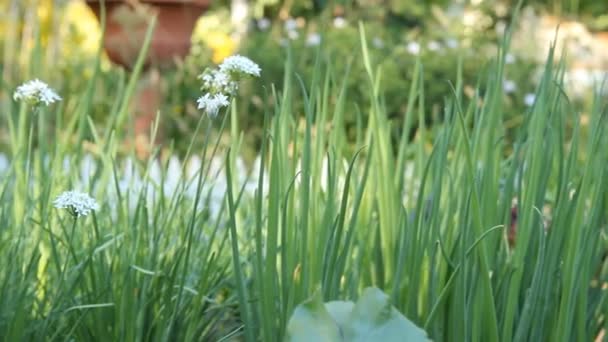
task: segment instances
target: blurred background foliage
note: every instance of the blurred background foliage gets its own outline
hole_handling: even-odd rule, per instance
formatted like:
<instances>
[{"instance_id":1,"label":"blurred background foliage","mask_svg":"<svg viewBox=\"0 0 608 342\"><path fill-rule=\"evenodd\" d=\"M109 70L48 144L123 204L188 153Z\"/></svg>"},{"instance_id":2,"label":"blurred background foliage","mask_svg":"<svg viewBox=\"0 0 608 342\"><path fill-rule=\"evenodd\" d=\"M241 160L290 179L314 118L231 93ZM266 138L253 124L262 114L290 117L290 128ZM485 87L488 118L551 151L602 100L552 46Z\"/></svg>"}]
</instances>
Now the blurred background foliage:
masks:
<instances>
[{"instance_id":1,"label":"blurred background foliage","mask_svg":"<svg viewBox=\"0 0 608 342\"><path fill-rule=\"evenodd\" d=\"M205 67L221 62L227 56L237 53L248 56L262 66L262 81L240 87L241 95L251 101L240 101L239 126L246 129L245 144L255 151L260 138L263 112L273 103L271 85L283 82L283 62L288 51L295 57L295 71L307 82L317 55L331 61L330 82L342 83L346 72L350 70L346 90L361 100L360 104L346 103L345 122L349 136L356 134L358 112L365 118L367 98L362 61L359 57L360 44L357 22L365 21L373 60L381 67L384 102L392 119L395 136L399 136L415 63L422 62L425 96L424 111L427 125L440 120L444 98L450 94L449 80L454 81L460 63L467 96L471 98L479 76L489 61L498 54L496 44L509 24L516 1L502 0L425 0L260 0L250 1L251 18L246 35L237 35L230 14L231 0L213 0L211 9L200 19L193 35L191 53L173 69L161 71L164 97L161 108L162 124L166 139L174 141L178 151L184 149L200 114L195 107L195 100L200 94L197 77ZM0 5L0 68L4 85L15 85L34 77L43 78L58 88L65 97L66 111L78 103L69 99L80 94L87 79L91 76L101 34L97 20L82 0L25 0L21 1L3 1ZM509 120L516 122L526 109L526 97L533 93L535 87L534 74L539 62L523 54L512 53L508 56L504 88ZM608 29L608 2L587 0L536 0L523 2L525 6L550 15L579 18L592 30ZM104 57L101 63L102 76L93 100L95 112L89 114L101 122L110 110L116 79L124 79L127 72ZM10 101L11 94L0 94L0 101ZM296 100L293 111L302 112L301 103Z\"/></svg>"}]
</instances>

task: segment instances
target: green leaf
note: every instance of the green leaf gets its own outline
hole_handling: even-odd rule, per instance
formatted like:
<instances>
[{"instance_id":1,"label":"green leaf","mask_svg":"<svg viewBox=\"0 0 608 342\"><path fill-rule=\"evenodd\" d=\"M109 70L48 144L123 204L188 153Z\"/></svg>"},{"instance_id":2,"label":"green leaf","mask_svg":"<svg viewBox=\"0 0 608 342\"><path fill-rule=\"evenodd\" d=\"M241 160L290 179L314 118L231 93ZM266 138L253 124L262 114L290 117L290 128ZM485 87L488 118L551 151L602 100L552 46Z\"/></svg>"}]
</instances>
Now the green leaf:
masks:
<instances>
[{"instance_id":1,"label":"green leaf","mask_svg":"<svg viewBox=\"0 0 608 342\"><path fill-rule=\"evenodd\" d=\"M428 341L425 331L421 329L407 319L392 306L387 295L376 288L367 288L356 304L348 301L335 301L322 304L319 291L313 297L297 307L289 322L287 330L287 342L302 341L344 341L355 342L378 341L388 342L395 341Z\"/></svg>"},{"instance_id":2,"label":"green leaf","mask_svg":"<svg viewBox=\"0 0 608 342\"><path fill-rule=\"evenodd\" d=\"M314 296L301 304L297 306L288 324L286 341L293 342L303 342L310 341L326 342L342 341L340 329L324 305L321 298L321 292L317 291Z\"/></svg>"}]
</instances>

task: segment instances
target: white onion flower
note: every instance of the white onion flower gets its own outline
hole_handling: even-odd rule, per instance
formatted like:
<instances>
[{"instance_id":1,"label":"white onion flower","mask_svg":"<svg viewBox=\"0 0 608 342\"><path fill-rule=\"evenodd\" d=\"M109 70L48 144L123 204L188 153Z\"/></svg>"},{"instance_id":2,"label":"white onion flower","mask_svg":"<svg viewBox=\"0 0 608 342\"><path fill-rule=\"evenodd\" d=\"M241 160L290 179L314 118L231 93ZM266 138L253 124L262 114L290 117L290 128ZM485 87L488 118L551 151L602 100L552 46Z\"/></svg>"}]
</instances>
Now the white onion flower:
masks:
<instances>
[{"instance_id":1,"label":"white onion flower","mask_svg":"<svg viewBox=\"0 0 608 342\"><path fill-rule=\"evenodd\" d=\"M290 30L288 31L287 32L287 37L292 40L297 40L299 38L299 34L298 31L294 30Z\"/></svg>"},{"instance_id":2,"label":"white onion flower","mask_svg":"<svg viewBox=\"0 0 608 342\"><path fill-rule=\"evenodd\" d=\"M52 89L45 83L37 79L35 79L18 86L13 95L13 99L16 101L22 101L30 103L36 105L43 103L47 106L53 103L61 100L61 97Z\"/></svg>"},{"instance_id":3,"label":"white onion flower","mask_svg":"<svg viewBox=\"0 0 608 342\"><path fill-rule=\"evenodd\" d=\"M430 51L438 51L442 48L440 43L436 41L433 40L433 41L428 42L427 46Z\"/></svg>"},{"instance_id":4,"label":"white onion flower","mask_svg":"<svg viewBox=\"0 0 608 342\"><path fill-rule=\"evenodd\" d=\"M457 40L453 38L450 38L446 40L445 43L447 47L453 49L458 48L459 44L458 40Z\"/></svg>"},{"instance_id":5,"label":"white onion flower","mask_svg":"<svg viewBox=\"0 0 608 342\"><path fill-rule=\"evenodd\" d=\"M316 33L312 33L307 36L306 43L307 46L318 46L321 42L321 38L320 34Z\"/></svg>"},{"instance_id":6,"label":"white onion flower","mask_svg":"<svg viewBox=\"0 0 608 342\"><path fill-rule=\"evenodd\" d=\"M11 164L8 158L4 153L0 153L0 174L4 174L5 172L9 170Z\"/></svg>"},{"instance_id":7,"label":"white onion flower","mask_svg":"<svg viewBox=\"0 0 608 342\"><path fill-rule=\"evenodd\" d=\"M224 94L220 93L216 94L211 94L207 93L201 97L197 101L198 105L198 109L201 109L205 111L209 117L216 117L220 108L225 107L229 105L229 101L228 97Z\"/></svg>"},{"instance_id":8,"label":"white onion flower","mask_svg":"<svg viewBox=\"0 0 608 342\"><path fill-rule=\"evenodd\" d=\"M533 93L529 93L525 95L524 100L524 104L529 107L533 106L536 100L536 95Z\"/></svg>"},{"instance_id":9,"label":"white onion flower","mask_svg":"<svg viewBox=\"0 0 608 342\"><path fill-rule=\"evenodd\" d=\"M348 23L344 17L338 16L340 17L335 17L333 21L333 26L336 28L340 29L346 27Z\"/></svg>"},{"instance_id":10,"label":"white onion flower","mask_svg":"<svg viewBox=\"0 0 608 342\"><path fill-rule=\"evenodd\" d=\"M517 86L515 82L511 80L504 80L503 83L503 89L505 93L509 94L514 92L517 90Z\"/></svg>"},{"instance_id":11,"label":"white onion flower","mask_svg":"<svg viewBox=\"0 0 608 342\"><path fill-rule=\"evenodd\" d=\"M88 194L75 191L65 191L55 199L53 203L54 207L58 209L68 209L71 214L75 217L87 216L90 213L99 209L99 206L95 199L91 198Z\"/></svg>"},{"instance_id":12,"label":"white onion flower","mask_svg":"<svg viewBox=\"0 0 608 342\"><path fill-rule=\"evenodd\" d=\"M294 31L298 29L298 24L296 20L292 18L288 18L284 23L284 29L287 31Z\"/></svg>"},{"instance_id":13,"label":"white onion flower","mask_svg":"<svg viewBox=\"0 0 608 342\"><path fill-rule=\"evenodd\" d=\"M410 54L417 55L420 53L421 48L419 43L415 42L409 42L407 46L407 50Z\"/></svg>"},{"instance_id":14,"label":"white onion flower","mask_svg":"<svg viewBox=\"0 0 608 342\"><path fill-rule=\"evenodd\" d=\"M258 29L264 31L271 27L271 22L268 18L264 17L258 20L257 21L257 25Z\"/></svg>"},{"instance_id":15,"label":"white onion flower","mask_svg":"<svg viewBox=\"0 0 608 342\"><path fill-rule=\"evenodd\" d=\"M516 58L513 54L509 53L505 55L505 64L514 64L516 62Z\"/></svg>"},{"instance_id":16,"label":"white onion flower","mask_svg":"<svg viewBox=\"0 0 608 342\"><path fill-rule=\"evenodd\" d=\"M219 70L208 69L202 74L198 76L203 82L202 89L207 92L216 93L234 94L238 88L238 84L231 79L230 75L226 73Z\"/></svg>"},{"instance_id":17,"label":"white onion flower","mask_svg":"<svg viewBox=\"0 0 608 342\"><path fill-rule=\"evenodd\" d=\"M380 49L384 48L385 45L383 40L382 39L378 37L374 37L372 40L372 44L375 48Z\"/></svg>"},{"instance_id":18,"label":"white onion flower","mask_svg":"<svg viewBox=\"0 0 608 342\"><path fill-rule=\"evenodd\" d=\"M213 118L217 116L220 108L229 106L230 102L230 98L236 94L238 87L238 82L242 76L260 76L261 69L258 64L246 57L238 55L234 55L227 58L219 65L218 69L206 69L199 77L203 82L202 88L204 95L197 99L198 109L202 109L207 113L208 117Z\"/></svg>"},{"instance_id":19,"label":"white onion flower","mask_svg":"<svg viewBox=\"0 0 608 342\"><path fill-rule=\"evenodd\" d=\"M238 55L234 55L226 58L219 66L220 71L225 73L232 74L242 74L259 77L260 75L261 69L258 64L257 64L250 59L246 57Z\"/></svg>"}]
</instances>

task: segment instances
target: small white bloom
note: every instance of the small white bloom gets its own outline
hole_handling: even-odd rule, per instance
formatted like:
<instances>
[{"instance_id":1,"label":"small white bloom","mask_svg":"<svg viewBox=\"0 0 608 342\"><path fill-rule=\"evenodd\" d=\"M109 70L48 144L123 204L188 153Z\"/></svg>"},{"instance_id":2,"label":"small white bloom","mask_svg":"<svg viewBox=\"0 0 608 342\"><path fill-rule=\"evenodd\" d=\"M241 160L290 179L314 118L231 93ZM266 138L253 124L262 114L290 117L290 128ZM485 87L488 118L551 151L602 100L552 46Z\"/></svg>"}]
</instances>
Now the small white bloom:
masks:
<instances>
[{"instance_id":1,"label":"small white bloom","mask_svg":"<svg viewBox=\"0 0 608 342\"><path fill-rule=\"evenodd\" d=\"M257 28L263 31L267 30L271 25L271 21L267 18L264 17L258 20L257 21Z\"/></svg>"},{"instance_id":2,"label":"small white bloom","mask_svg":"<svg viewBox=\"0 0 608 342\"><path fill-rule=\"evenodd\" d=\"M290 30L286 32L289 39L294 40L298 39L299 37L299 32L295 30Z\"/></svg>"},{"instance_id":3,"label":"small white bloom","mask_svg":"<svg viewBox=\"0 0 608 342\"><path fill-rule=\"evenodd\" d=\"M420 53L420 44L416 42L409 42L407 46L407 50L410 54L417 55Z\"/></svg>"},{"instance_id":4,"label":"small white bloom","mask_svg":"<svg viewBox=\"0 0 608 342\"><path fill-rule=\"evenodd\" d=\"M86 216L92 212L98 210L99 206L95 199L91 198L88 194L75 191L65 191L55 199L53 203L54 207L58 209L68 209L73 216L77 217Z\"/></svg>"},{"instance_id":5,"label":"small white bloom","mask_svg":"<svg viewBox=\"0 0 608 342\"><path fill-rule=\"evenodd\" d=\"M340 29L343 28L347 26L347 22L342 16L334 18L333 22L333 26Z\"/></svg>"},{"instance_id":6,"label":"small white bloom","mask_svg":"<svg viewBox=\"0 0 608 342\"><path fill-rule=\"evenodd\" d=\"M505 63L507 64L511 64L515 63L516 59L516 58L513 54L509 53L505 55Z\"/></svg>"},{"instance_id":7,"label":"small white bloom","mask_svg":"<svg viewBox=\"0 0 608 342\"><path fill-rule=\"evenodd\" d=\"M307 36L306 43L307 46L316 46L320 44L321 42L321 38L320 34L316 33L312 33Z\"/></svg>"},{"instance_id":8,"label":"small white bloom","mask_svg":"<svg viewBox=\"0 0 608 342\"><path fill-rule=\"evenodd\" d=\"M378 49L382 49L384 47L384 43L382 39L378 37L374 37L372 40L372 45L376 48Z\"/></svg>"},{"instance_id":9,"label":"small white bloom","mask_svg":"<svg viewBox=\"0 0 608 342\"><path fill-rule=\"evenodd\" d=\"M507 23L503 20L501 20L495 23L495 31L497 35L497 36L501 37L504 36L505 32L507 28Z\"/></svg>"},{"instance_id":10,"label":"small white bloom","mask_svg":"<svg viewBox=\"0 0 608 342\"><path fill-rule=\"evenodd\" d=\"M200 97L197 101L198 105L198 109L201 109L205 111L209 117L213 117L217 116L218 112L221 107L225 107L229 105L228 97L225 95L220 93L213 95L208 93Z\"/></svg>"},{"instance_id":11,"label":"small white bloom","mask_svg":"<svg viewBox=\"0 0 608 342\"><path fill-rule=\"evenodd\" d=\"M534 102L535 104L536 97L534 93L529 93L525 95L524 100L524 104L529 107L533 106Z\"/></svg>"},{"instance_id":12,"label":"small white bloom","mask_svg":"<svg viewBox=\"0 0 608 342\"><path fill-rule=\"evenodd\" d=\"M458 40L457 40L453 38L450 38L445 41L446 46L452 49L458 48L459 44Z\"/></svg>"},{"instance_id":13,"label":"small white bloom","mask_svg":"<svg viewBox=\"0 0 608 342\"><path fill-rule=\"evenodd\" d=\"M290 18L286 20L284 24L284 29L287 31L294 31L298 29L298 25L296 20L292 18Z\"/></svg>"},{"instance_id":14,"label":"small white bloom","mask_svg":"<svg viewBox=\"0 0 608 342\"><path fill-rule=\"evenodd\" d=\"M16 101L22 101L29 102L36 105L43 103L48 106L48 105L61 100L61 97L52 89L45 83L37 79L35 79L18 86L13 95L13 99Z\"/></svg>"},{"instance_id":15,"label":"small white bloom","mask_svg":"<svg viewBox=\"0 0 608 342\"><path fill-rule=\"evenodd\" d=\"M437 51L441 50L441 44L438 42L433 40L433 41L428 42L427 46L430 51Z\"/></svg>"},{"instance_id":16,"label":"small white bloom","mask_svg":"<svg viewBox=\"0 0 608 342\"><path fill-rule=\"evenodd\" d=\"M240 74L244 74L259 77L260 75L261 69L258 64L257 64L250 59L246 57L238 55L234 55L226 58L219 66L220 71L230 74L235 73Z\"/></svg>"},{"instance_id":17,"label":"small white bloom","mask_svg":"<svg viewBox=\"0 0 608 342\"><path fill-rule=\"evenodd\" d=\"M207 92L218 93L234 94L238 88L238 84L234 81L231 78L227 73L219 70L208 69L202 74L198 76L203 82L202 89Z\"/></svg>"},{"instance_id":18,"label":"small white bloom","mask_svg":"<svg viewBox=\"0 0 608 342\"><path fill-rule=\"evenodd\" d=\"M10 162L8 158L4 153L0 153L0 174L2 174L6 172L9 168L10 166Z\"/></svg>"},{"instance_id":19,"label":"small white bloom","mask_svg":"<svg viewBox=\"0 0 608 342\"><path fill-rule=\"evenodd\" d=\"M517 88L517 86L515 82L511 80L504 80L503 83L503 89L505 93L509 94L515 92Z\"/></svg>"}]
</instances>

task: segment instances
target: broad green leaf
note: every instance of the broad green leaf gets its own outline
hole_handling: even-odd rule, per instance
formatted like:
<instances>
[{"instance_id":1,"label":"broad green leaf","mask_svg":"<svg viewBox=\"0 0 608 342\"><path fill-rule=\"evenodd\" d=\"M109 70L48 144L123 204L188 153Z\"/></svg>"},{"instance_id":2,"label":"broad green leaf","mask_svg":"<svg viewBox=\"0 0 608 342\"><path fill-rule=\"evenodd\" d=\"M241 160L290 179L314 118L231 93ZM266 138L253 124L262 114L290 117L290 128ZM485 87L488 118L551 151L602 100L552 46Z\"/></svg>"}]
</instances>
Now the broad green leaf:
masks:
<instances>
[{"instance_id":1,"label":"broad green leaf","mask_svg":"<svg viewBox=\"0 0 608 342\"><path fill-rule=\"evenodd\" d=\"M344 327L345 336L344 340L353 342L376 341L390 342L395 341L427 341L426 333L410 321L391 305L389 297L377 288L367 288L354 306L347 323Z\"/></svg>"},{"instance_id":2,"label":"broad green leaf","mask_svg":"<svg viewBox=\"0 0 608 342\"><path fill-rule=\"evenodd\" d=\"M346 326L350 318L351 313L356 305L350 301L332 301L326 303L325 307L338 326L342 327Z\"/></svg>"},{"instance_id":3,"label":"broad green leaf","mask_svg":"<svg viewBox=\"0 0 608 342\"><path fill-rule=\"evenodd\" d=\"M321 298L321 292L318 290L314 296L296 307L296 308L288 324L286 341L293 342L305 342L309 341L322 342L328 342L341 341L340 329L324 305Z\"/></svg>"},{"instance_id":4,"label":"broad green leaf","mask_svg":"<svg viewBox=\"0 0 608 342\"><path fill-rule=\"evenodd\" d=\"M428 341L426 333L408 320L392 306L387 295L376 288L367 288L356 303L345 301L335 301L322 304L319 292L312 298L298 306L289 322L287 330L287 342L302 341L333 341L338 342L343 341L356 342L379 341L385 342L400 341Z\"/></svg>"}]
</instances>

